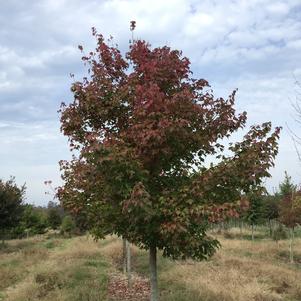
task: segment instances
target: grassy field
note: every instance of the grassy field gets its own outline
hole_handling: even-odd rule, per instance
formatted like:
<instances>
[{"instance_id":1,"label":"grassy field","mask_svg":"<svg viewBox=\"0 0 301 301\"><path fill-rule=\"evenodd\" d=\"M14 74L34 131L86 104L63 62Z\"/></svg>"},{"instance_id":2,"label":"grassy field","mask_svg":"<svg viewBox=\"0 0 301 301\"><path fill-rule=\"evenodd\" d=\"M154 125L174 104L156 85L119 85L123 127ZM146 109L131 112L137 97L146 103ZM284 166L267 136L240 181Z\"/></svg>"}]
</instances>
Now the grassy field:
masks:
<instances>
[{"instance_id":1,"label":"grassy field","mask_svg":"<svg viewBox=\"0 0 301 301\"><path fill-rule=\"evenodd\" d=\"M20 240L10 240L5 247L0 249L0 300L16 301L40 300L44 301L67 300L89 301L104 300L148 300L149 287L148 280L148 260L147 253L132 247L132 253L133 285L131 290L127 290L126 280L121 271L121 262L122 244L120 240L114 237L110 237L103 241L96 242L90 237L84 236L67 239L43 236ZM159 257L159 276L161 296L160 301L246 301L250 300L259 301L270 301L285 300L296 301L301 300L301 239L297 238L295 242L295 264L289 264L288 255L288 241L284 240L277 243L265 237L258 232L256 241L250 241L247 232L241 238L237 230L225 236L217 235L222 244L222 248L208 262L174 261Z\"/></svg>"}]
</instances>

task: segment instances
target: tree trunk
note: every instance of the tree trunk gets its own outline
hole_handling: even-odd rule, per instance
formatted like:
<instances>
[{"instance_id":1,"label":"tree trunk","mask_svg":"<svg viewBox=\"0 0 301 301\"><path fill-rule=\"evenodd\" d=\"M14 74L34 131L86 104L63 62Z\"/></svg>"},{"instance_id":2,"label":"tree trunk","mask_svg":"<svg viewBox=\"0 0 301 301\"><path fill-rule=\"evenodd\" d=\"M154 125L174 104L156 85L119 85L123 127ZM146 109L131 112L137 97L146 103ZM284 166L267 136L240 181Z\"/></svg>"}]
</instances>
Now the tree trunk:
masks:
<instances>
[{"instance_id":1,"label":"tree trunk","mask_svg":"<svg viewBox=\"0 0 301 301\"><path fill-rule=\"evenodd\" d=\"M254 240L254 226L253 222L251 226L252 234L252 240Z\"/></svg>"},{"instance_id":2,"label":"tree trunk","mask_svg":"<svg viewBox=\"0 0 301 301\"><path fill-rule=\"evenodd\" d=\"M290 247L289 245L290 253L290 263L294 263L293 251L293 247L294 233L294 229L292 228L290 228Z\"/></svg>"},{"instance_id":3,"label":"tree trunk","mask_svg":"<svg viewBox=\"0 0 301 301\"><path fill-rule=\"evenodd\" d=\"M123 273L126 274L127 270L127 259L126 254L127 256L126 251L126 239L124 238L122 239L123 243Z\"/></svg>"},{"instance_id":4,"label":"tree trunk","mask_svg":"<svg viewBox=\"0 0 301 301\"><path fill-rule=\"evenodd\" d=\"M242 237L242 233L243 223L241 220L239 224L240 228L240 234Z\"/></svg>"},{"instance_id":5,"label":"tree trunk","mask_svg":"<svg viewBox=\"0 0 301 301\"><path fill-rule=\"evenodd\" d=\"M149 251L149 255L150 273L151 293L151 301L158 301L158 289L157 270L157 251L156 246L151 246Z\"/></svg>"},{"instance_id":6,"label":"tree trunk","mask_svg":"<svg viewBox=\"0 0 301 301\"><path fill-rule=\"evenodd\" d=\"M130 244L127 240L126 243L126 267L128 283L128 287L131 287L131 258L131 253Z\"/></svg>"}]
</instances>

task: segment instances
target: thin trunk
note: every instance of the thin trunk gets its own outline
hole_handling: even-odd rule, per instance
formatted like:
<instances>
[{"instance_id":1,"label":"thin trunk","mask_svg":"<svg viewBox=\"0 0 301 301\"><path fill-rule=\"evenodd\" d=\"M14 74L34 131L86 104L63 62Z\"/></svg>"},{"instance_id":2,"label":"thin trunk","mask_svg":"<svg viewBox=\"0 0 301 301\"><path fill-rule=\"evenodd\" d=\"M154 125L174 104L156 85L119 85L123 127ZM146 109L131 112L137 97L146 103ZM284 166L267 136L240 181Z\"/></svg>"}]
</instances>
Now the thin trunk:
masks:
<instances>
[{"instance_id":1,"label":"thin trunk","mask_svg":"<svg viewBox=\"0 0 301 301\"><path fill-rule=\"evenodd\" d=\"M125 238L121 239L123 240L123 256L122 254L123 258L122 257L123 261L123 273L126 274L127 270L126 249L126 244L127 246L126 240Z\"/></svg>"},{"instance_id":2,"label":"thin trunk","mask_svg":"<svg viewBox=\"0 0 301 301\"><path fill-rule=\"evenodd\" d=\"M242 232L243 222L241 220L239 224L240 228L240 234L242 237Z\"/></svg>"},{"instance_id":3,"label":"thin trunk","mask_svg":"<svg viewBox=\"0 0 301 301\"><path fill-rule=\"evenodd\" d=\"M270 218L268 221L269 227L270 237L272 237L272 226Z\"/></svg>"},{"instance_id":4,"label":"thin trunk","mask_svg":"<svg viewBox=\"0 0 301 301\"><path fill-rule=\"evenodd\" d=\"M254 227L253 222L251 226L252 234L252 240L254 240Z\"/></svg>"},{"instance_id":5,"label":"thin trunk","mask_svg":"<svg viewBox=\"0 0 301 301\"><path fill-rule=\"evenodd\" d=\"M149 251L149 255L150 273L151 293L151 301L158 301L158 289L157 270L157 251L156 246L151 246Z\"/></svg>"},{"instance_id":6,"label":"thin trunk","mask_svg":"<svg viewBox=\"0 0 301 301\"><path fill-rule=\"evenodd\" d=\"M294 234L294 230L292 227L290 230L290 247L289 245L290 251L290 263L294 263L293 250L293 246Z\"/></svg>"},{"instance_id":7,"label":"thin trunk","mask_svg":"<svg viewBox=\"0 0 301 301\"><path fill-rule=\"evenodd\" d=\"M127 240L126 243L126 269L127 273L128 287L131 287L131 257L131 253L130 244Z\"/></svg>"}]
</instances>

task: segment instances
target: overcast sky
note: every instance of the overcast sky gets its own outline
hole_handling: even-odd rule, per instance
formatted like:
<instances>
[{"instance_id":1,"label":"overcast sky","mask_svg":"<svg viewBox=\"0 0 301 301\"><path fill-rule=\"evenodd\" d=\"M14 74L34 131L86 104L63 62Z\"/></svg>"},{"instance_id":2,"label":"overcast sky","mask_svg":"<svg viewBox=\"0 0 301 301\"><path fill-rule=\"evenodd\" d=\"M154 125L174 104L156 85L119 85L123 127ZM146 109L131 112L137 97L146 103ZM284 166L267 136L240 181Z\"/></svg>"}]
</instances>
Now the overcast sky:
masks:
<instances>
[{"instance_id":1,"label":"overcast sky","mask_svg":"<svg viewBox=\"0 0 301 301\"><path fill-rule=\"evenodd\" d=\"M91 27L94 26L107 37L111 34L124 52L130 38L129 23L132 19L138 21L134 36L147 40L154 46L168 46L183 50L184 55L190 58L194 76L208 79L217 96L228 96L234 88L238 88L236 109L248 111L248 125L271 120L274 126L283 126L280 143L280 151L276 161L276 167L271 170L273 177L265 182L270 191L279 185L286 169L296 183L301 182L301 172L294 146L288 133L286 123L297 133L301 131L294 119L294 111L291 105L296 95L295 78L301 79L301 0L279 1L275 0L215 1L197 0L140 0L132 1L110 0L106 1L92 0L81 1L77 0L0 0L0 178L7 180L11 174L15 176L18 184L27 183L27 202L44 205L52 198L45 195L44 180L52 180L55 186L60 183L58 160L70 158L66 138L59 131L59 117L57 111L61 102L70 102L73 96L69 93L71 81L69 74L73 73L80 79L84 70L77 45L81 44L87 49L94 49L95 43L91 35Z\"/></svg>"}]
</instances>

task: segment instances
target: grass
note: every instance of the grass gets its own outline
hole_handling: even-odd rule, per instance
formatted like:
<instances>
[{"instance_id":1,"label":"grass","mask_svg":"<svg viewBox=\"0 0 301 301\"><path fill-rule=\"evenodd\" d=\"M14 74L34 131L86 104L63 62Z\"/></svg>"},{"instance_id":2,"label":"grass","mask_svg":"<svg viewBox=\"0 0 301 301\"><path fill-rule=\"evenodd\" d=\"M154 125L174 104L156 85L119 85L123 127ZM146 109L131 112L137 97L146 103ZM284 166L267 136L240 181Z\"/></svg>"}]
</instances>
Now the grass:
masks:
<instances>
[{"instance_id":1,"label":"grass","mask_svg":"<svg viewBox=\"0 0 301 301\"><path fill-rule=\"evenodd\" d=\"M107 260L102 256L100 251L101 247L92 240L85 237L79 237L66 240L61 239L51 240L39 240L28 244L24 247L23 241L10 241L7 249L9 252L2 252L0 259L0 300L14 301L39 300L45 301L56 300L94 301L99 300L106 300L106 290L108 278L108 270L110 266ZM18 242L20 244L20 248L17 252ZM13 246L16 252L11 252Z\"/></svg>"},{"instance_id":2,"label":"grass","mask_svg":"<svg viewBox=\"0 0 301 301\"><path fill-rule=\"evenodd\" d=\"M266 237L262 237L263 229L256 232L258 239L250 242L247 231L240 238L238 229L234 229L226 236L215 234L223 246L208 262L174 261L159 256L158 260L159 282L161 301L297 301L301 299L301 239L297 238L294 245L296 262L293 266L289 263L288 252L288 240L282 240L277 243ZM110 300L108 294L108 285L112 276L122 269L122 243L117 237L110 237L103 241L96 242L89 237L77 237L69 239L51 238L43 237L9 241L6 247L0 250L0 301L57 301L100 301ZM134 274L148 277L148 254L144 251L132 246L132 267Z\"/></svg>"}]
</instances>

